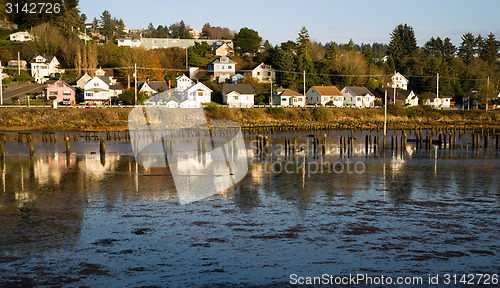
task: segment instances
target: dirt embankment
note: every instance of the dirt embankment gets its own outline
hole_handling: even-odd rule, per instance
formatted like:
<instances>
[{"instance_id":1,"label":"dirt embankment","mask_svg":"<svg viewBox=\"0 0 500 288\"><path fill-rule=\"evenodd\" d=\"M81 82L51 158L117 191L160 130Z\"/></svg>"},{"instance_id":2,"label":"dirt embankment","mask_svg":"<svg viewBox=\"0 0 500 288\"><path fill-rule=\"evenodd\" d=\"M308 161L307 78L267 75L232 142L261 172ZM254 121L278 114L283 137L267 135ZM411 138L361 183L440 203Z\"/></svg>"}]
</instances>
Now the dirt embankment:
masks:
<instances>
[{"instance_id":1,"label":"dirt embankment","mask_svg":"<svg viewBox=\"0 0 500 288\"><path fill-rule=\"evenodd\" d=\"M232 109L215 106L204 108L208 119L218 119L233 120L244 126L275 125L289 125L320 124L368 126L381 125L384 119L383 109L362 109L328 108L322 107L302 109L298 108L272 108ZM81 109L36 109L21 108L17 109L0 109L0 130L122 130L127 129L128 114L131 108ZM477 111L442 111L422 107L408 108L388 107L388 124L411 127L418 126L445 125L475 127L490 126L500 126L500 114L497 110L493 112Z\"/></svg>"}]
</instances>

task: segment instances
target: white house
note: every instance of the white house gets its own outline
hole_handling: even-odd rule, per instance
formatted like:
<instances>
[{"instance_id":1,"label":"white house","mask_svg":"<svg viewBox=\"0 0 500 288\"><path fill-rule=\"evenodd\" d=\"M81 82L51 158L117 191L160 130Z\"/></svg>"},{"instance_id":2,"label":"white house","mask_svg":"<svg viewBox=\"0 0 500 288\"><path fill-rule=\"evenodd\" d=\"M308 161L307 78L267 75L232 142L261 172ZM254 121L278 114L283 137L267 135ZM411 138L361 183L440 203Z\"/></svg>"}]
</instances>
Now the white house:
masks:
<instances>
[{"instance_id":1,"label":"white house","mask_svg":"<svg viewBox=\"0 0 500 288\"><path fill-rule=\"evenodd\" d=\"M366 88L364 87L358 87L350 86L345 88L340 92L344 95L344 99L346 106L360 108L374 107L375 95Z\"/></svg>"},{"instance_id":2,"label":"white house","mask_svg":"<svg viewBox=\"0 0 500 288\"><path fill-rule=\"evenodd\" d=\"M110 77L96 76L89 81L84 85L84 101L87 103L92 103L96 104L101 105L108 103L112 98L116 97L123 92L123 88L121 85L111 84Z\"/></svg>"},{"instance_id":3,"label":"white house","mask_svg":"<svg viewBox=\"0 0 500 288\"><path fill-rule=\"evenodd\" d=\"M202 83L196 83L191 86L185 90L183 91L182 95L183 99L190 99L197 102L202 104L211 102L211 94L213 91L207 87L207 86Z\"/></svg>"},{"instance_id":4,"label":"white house","mask_svg":"<svg viewBox=\"0 0 500 288\"><path fill-rule=\"evenodd\" d=\"M443 96L439 96L433 93L428 93L428 98L425 102L424 105L428 105L435 108L449 108L451 105L451 97Z\"/></svg>"},{"instance_id":5,"label":"white house","mask_svg":"<svg viewBox=\"0 0 500 288\"><path fill-rule=\"evenodd\" d=\"M22 42L31 41L33 40L33 36L28 32L24 31L22 32L18 32L10 34L10 41Z\"/></svg>"},{"instance_id":6,"label":"white house","mask_svg":"<svg viewBox=\"0 0 500 288\"><path fill-rule=\"evenodd\" d=\"M223 83L222 90L223 102L231 108L235 107L240 108L249 108L253 107L254 103L255 95L255 87L251 84L233 84Z\"/></svg>"},{"instance_id":7,"label":"white house","mask_svg":"<svg viewBox=\"0 0 500 288\"><path fill-rule=\"evenodd\" d=\"M270 82L276 82L275 79L276 74L274 69L270 66L263 63L261 63L253 68L252 67L251 75L252 77L258 79L260 83L261 82L269 83Z\"/></svg>"},{"instance_id":8,"label":"white house","mask_svg":"<svg viewBox=\"0 0 500 288\"><path fill-rule=\"evenodd\" d=\"M48 78L53 77L57 74L64 73L64 70L57 68L60 64L55 56L44 56L38 55L33 58L30 62L31 68L31 74L37 83L45 83Z\"/></svg>"},{"instance_id":9,"label":"white house","mask_svg":"<svg viewBox=\"0 0 500 288\"><path fill-rule=\"evenodd\" d=\"M184 91L188 88L193 85L193 83L195 82L185 75L183 75L176 78L176 90L179 91Z\"/></svg>"},{"instance_id":10,"label":"white house","mask_svg":"<svg viewBox=\"0 0 500 288\"><path fill-rule=\"evenodd\" d=\"M391 78L392 82L390 86L390 87L395 88L399 88L405 90L407 90L408 80L407 78L398 72L395 72L392 76Z\"/></svg>"},{"instance_id":11,"label":"white house","mask_svg":"<svg viewBox=\"0 0 500 288\"><path fill-rule=\"evenodd\" d=\"M217 58L212 61L207 65L208 75L212 76L219 79L219 82L223 82L227 79L231 77L231 76L236 74L235 73L236 62L232 61L232 60L225 56L220 56L222 57Z\"/></svg>"},{"instance_id":12,"label":"white house","mask_svg":"<svg viewBox=\"0 0 500 288\"><path fill-rule=\"evenodd\" d=\"M342 107L344 106L344 95L339 91L337 87L333 86L312 86L306 94L306 103L309 104L327 105L325 104L331 101L333 102L333 106Z\"/></svg>"},{"instance_id":13,"label":"white house","mask_svg":"<svg viewBox=\"0 0 500 288\"><path fill-rule=\"evenodd\" d=\"M276 106L280 106L284 107L291 106L301 106L301 107L305 106L306 102L306 96L303 95L293 90L289 89L277 88L273 93L272 104Z\"/></svg>"}]
</instances>

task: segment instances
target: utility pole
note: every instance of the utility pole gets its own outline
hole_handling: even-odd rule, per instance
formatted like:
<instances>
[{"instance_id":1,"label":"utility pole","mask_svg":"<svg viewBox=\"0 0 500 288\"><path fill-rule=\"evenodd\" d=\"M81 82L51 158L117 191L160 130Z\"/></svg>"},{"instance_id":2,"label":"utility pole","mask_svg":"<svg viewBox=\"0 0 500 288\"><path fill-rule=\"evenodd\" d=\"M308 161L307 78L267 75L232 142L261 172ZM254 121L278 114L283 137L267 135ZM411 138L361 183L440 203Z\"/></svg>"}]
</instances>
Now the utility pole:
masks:
<instances>
[{"instance_id":1,"label":"utility pole","mask_svg":"<svg viewBox=\"0 0 500 288\"><path fill-rule=\"evenodd\" d=\"M20 62L20 51L18 51L18 74L19 76L21 71Z\"/></svg>"},{"instance_id":2,"label":"utility pole","mask_svg":"<svg viewBox=\"0 0 500 288\"><path fill-rule=\"evenodd\" d=\"M133 77L134 75L134 105L136 104L137 100L137 66L135 62L134 67L134 72L135 70Z\"/></svg>"},{"instance_id":3,"label":"utility pole","mask_svg":"<svg viewBox=\"0 0 500 288\"><path fill-rule=\"evenodd\" d=\"M393 99L393 103L395 106L396 102L396 96L397 90L396 86L394 86L393 91L394 92Z\"/></svg>"},{"instance_id":4,"label":"utility pole","mask_svg":"<svg viewBox=\"0 0 500 288\"><path fill-rule=\"evenodd\" d=\"M2 84L3 80L3 67L1 65L1 61L0 64L0 105L3 105L3 82Z\"/></svg>"},{"instance_id":5,"label":"utility pole","mask_svg":"<svg viewBox=\"0 0 500 288\"><path fill-rule=\"evenodd\" d=\"M186 70L188 70L188 48L186 48Z\"/></svg>"},{"instance_id":6,"label":"utility pole","mask_svg":"<svg viewBox=\"0 0 500 288\"><path fill-rule=\"evenodd\" d=\"M273 88L272 75L271 73L270 82L270 93L271 91L269 103L272 108L273 104Z\"/></svg>"},{"instance_id":7,"label":"utility pole","mask_svg":"<svg viewBox=\"0 0 500 288\"><path fill-rule=\"evenodd\" d=\"M488 99L489 93L489 75L487 78L487 83L486 98L486 112L488 109L488 105L489 97Z\"/></svg>"},{"instance_id":8,"label":"utility pole","mask_svg":"<svg viewBox=\"0 0 500 288\"><path fill-rule=\"evenodd\" d=\"M387 95L387 90L385 90L385 94L384 111L384 145L385 147L385 143L387 131L387 100L388 102Z\"/></svg>"},{"instance_id":9,"label":"utility pole","mask_svg":"<svg viewBox=\"0 0 500 288\"><path fill-rule=\"evenodd\" d=\"M307 72L303 71L303 94L305 97L306 93L306 80L305 76L306 78L305 73Z\"/></svg>"},{"instance_id":10,"label":"utility pole","mask_svg":"<svg viewBox=\"0 0 500 288\"><path fill-rule=\"evenodd\" d=\"M437 73L437 86L436 93L438 99L439 97L439 73Z\"/></svg>"}]
</instances>

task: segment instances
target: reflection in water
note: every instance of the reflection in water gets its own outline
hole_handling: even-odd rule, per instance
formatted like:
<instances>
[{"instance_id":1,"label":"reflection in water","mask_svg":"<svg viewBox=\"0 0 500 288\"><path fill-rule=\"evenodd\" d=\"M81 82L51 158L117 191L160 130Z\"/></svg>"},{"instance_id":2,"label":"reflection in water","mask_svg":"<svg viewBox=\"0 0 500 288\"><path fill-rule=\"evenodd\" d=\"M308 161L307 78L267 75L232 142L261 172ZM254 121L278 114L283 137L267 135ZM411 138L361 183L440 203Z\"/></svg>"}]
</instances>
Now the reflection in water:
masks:
<instances>
[{"instance_id":1,"label":"reflection in water","mask_svg":"<svg viewBox=\"0 0 500 288\"><path fill-rule=\"evenodd\" d=\"M186 205L179 205L174 182L167 168L143 168L134 161L133 155L124 153L107 153L104 166L98 154L71 154L69 162L65 154L41 154L34 157L12 156L1 162L0 226L0 280L14 284L19 274L41 285L140 286L152 285L178 287L208 283L255 284L285 283L290 273L314 275L315 271L353 272L382 274L386 272L426 276L431 266L438 272L459 272L466 268L491 274L498 265L498 205L500 197L499 161L496 152L482 153L478 159L467 151L406 150L393 155L344 157L333 153L322 159L299 154L294 158L275 157L251 158L248 175L235 187L208 199ZM211 158L201 159L196 155L178 162L180 172L184 165L202 170L205 165L211 165ZM358 162L365 164L363 174L328 170L336 162L352 168ZM46 274L33 276L33 271L42 271Z\"/></svg>"}]
</instances>

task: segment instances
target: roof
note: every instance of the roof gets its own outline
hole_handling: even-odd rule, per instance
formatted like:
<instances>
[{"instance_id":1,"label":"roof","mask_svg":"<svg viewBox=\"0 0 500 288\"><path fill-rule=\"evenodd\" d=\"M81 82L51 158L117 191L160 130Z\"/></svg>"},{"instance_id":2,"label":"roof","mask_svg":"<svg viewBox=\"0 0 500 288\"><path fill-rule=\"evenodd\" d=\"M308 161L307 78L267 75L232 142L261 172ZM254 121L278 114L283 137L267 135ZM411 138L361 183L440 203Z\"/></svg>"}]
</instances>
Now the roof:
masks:
<instances>
[{"instance_id":1,"label":"roof","mask_svg":"<svg viewBox=\"0 0 500 288\"><path fill-rule=\"evenodd\" d=\"M95 76L98 78L102 80L102 81L108 85L110 85L111 82L110 77L106 76Z\"/></svg>"},{"instance_id":2,"label":"roof","mask_svg":"<svg viewBox=\"0 0 500 288\"><path fill-rule=\"evenodd\" d=\"M215 59L208 63L211 64L217 64L221 63L230 64L236 64L236 62L235 62L228 57L224 56L220 56L222 57L219 57ZM223 62L220 60L225 58L229 59L228 60L227 62Z\"/></svg>"},{"instance_id":3,"label":"roof","mask_svg":"<svg viewBox=\"0 0 500 288\"><path fill-rule=\"evenodd\" d=\"M407 78L405 76L398 72L394 72L394 73L391 77L391 78L395 76L400 76L405 80L407 81L405 82L409 82Z\"/></svg>"},{"instance_id":4,"label":"roof","mask_svg":"<svg viewBox=\"0 0 500 288\"><path fill-rule=\"evenodd\" d=\"M339 91L337 87L333 86L314 86L311 88L315 88L315 89L320 95L325 96L343 96L343 94Z\"/></svg>"},{"instance_id":5,"label":"roof","mask_svg":"<svg viewBox=\"0 0 500 288\"><path fill-rule=\"evenodd\" d=\"M44 83L48 85L49 85L54 83L58 81L59 80L48 80Z\"/></svg>"},{"instance_id":6,"label":"roof","mask_svg":"<svg viewBox=\"0 0 500 288\"><path fill-rule=\"evenodd\" d=\"M29 64L30 63L50 63L53 59L56 56L46 56L38 55L34 57L30 60ZM43 62L37 62L33 60L38 57L42 57L46 60Z\"/></svg>"},{"instance_id":7,"label":"roof","mask_svg":"<svg viewBox=\"0 0 500 288\"><path fill-rule=\"evenodd\" d=\"M158 101L160 100L166 103L170 102L171 101L178 103L180 102L178 98L174 95L176 94L175 91L169 90L156 94L153 98L150 98L150 100L153 99L156 101Z\"/></svg>"},{"instance_id":8,"label":"roof","mask_svg":"<svg viewBox=\"0 0 500 288\"><path fill-rule=\"evenodd\" d=\"M347 89L353 93L354 93L355 96L364 96L367 94L369 94L371 96L375 96L374 94L365 87L362 87L351 86L347 87L344 87Z\"/></svg>"},{"instance_id":9,"label":"roof","mask_svg":"<svg viewBox=\"0 0 500 288\"><path fill-rule=\"evenodd\" d=\"M385 91L387 91L387 96L389 100L393 100L394 98L394 88L378 88L375 90L375 94L380 98L384 99L385 95ZM408 90L396 89L396 99L399 100L405 100L411 94L412 90Z\"/></svg>"},{"instance_id":10,"label":"roof","mask_svg":"<svg viewBox=\"0 0 500 288\"><path fill-rule=\"evenodd\" d=\"M168 83L164 81L149 81L148 84L149 87L154 90L157 91L162 88L166 90L167 88L168 90ZM139 89L141 89L145 82L141 81L140 83L139 81Z\"/></svg>"},{"instance_id":11,"label":"roof","mask_svg":"<svg viewBox=\"0 0 500 288\"><path fill-rule=\"evenodd\" d=\"M110 85L109 88L111 90L123 90L123 86L120 84L116 84L114 85Z\"/></svg>"},{"instance_id":12,"label":"roof","mask_svg":"<svg viewBox=\"0 0 500 288\"><path fill-rule=\"evenodd\" d=\"M261 63L254 65L251 69L251 70L255 70L257 68L262 65L264 67L262 68L268 69L272 69L272 67L271 66L266 64L262 62Z\"/></svg>"},{"instance_id":13,"label":"roof","mask_svg":"<svg viewBox=\"0 0 500 288\"><path fill-rule=\"evenodd\" d=\"M444 96L442 95L438 96L437 94L430 92L428 92L421 95L426 96L427 96L428 99L444 98L452 98L448 96Z\"/></svg>"},{"instance_id":14,"label":"roof","mask_svg":"<svg viewBox=\"0 0 500 288\"><path fill-rule=\"evenodd\" d=\"M222 88L223 94L227 94L234 91L240 94L255 94L255 89L253 85L251 84L232 84L224 83Z\"/></svg>"},{"instance_id":15,"label":"roof","mask_svg":"<svg viewBox=\"0 0 500 288\"><path fill-rule=\"evenodd\" d=\"M277 90L276 88L277 96L289 96L293 97L298 96L303 96L303 95L293 90L289 89L278 88Z\"/></svg>"}]
</instances>

